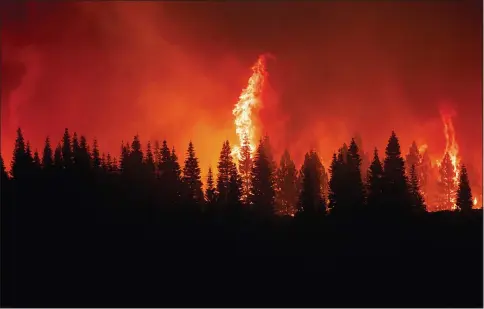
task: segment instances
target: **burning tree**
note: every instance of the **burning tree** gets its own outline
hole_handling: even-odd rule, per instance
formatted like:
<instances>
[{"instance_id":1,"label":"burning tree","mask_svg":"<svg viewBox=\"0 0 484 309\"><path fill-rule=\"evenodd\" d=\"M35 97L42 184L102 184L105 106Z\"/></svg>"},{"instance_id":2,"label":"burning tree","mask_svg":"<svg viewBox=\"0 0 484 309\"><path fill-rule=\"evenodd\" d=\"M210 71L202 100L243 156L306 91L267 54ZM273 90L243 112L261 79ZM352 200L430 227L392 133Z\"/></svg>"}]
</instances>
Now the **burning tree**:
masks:
<instances>
[{"instance_id":1,"label":"burning tree","mask_svg":"<svg viewBox=\"0 0 484 309\"><path fill-rule=\"evenodd\" d=\"M281 158L279 167L276 173L276 207L278 215L292 215L295 213L297 204L298 197L297 184L298 179L297 172L295 165L290 156L289 152L286 149Z\"/></svg>"},{"instance_id":2,"label":"burning tree","mask_svg":"<svg viewBox=\"0 0 484 309\"><path fill-rule=\"evenodd\" d=\"M241 199L244 204L248 203L248 198L251 188L251 171L252 167L251 148L248 136L246 135L243 140L242 146L239 152L239 171L242 182L241 193Z\"/></svg>"},{"instance_id":3,"label":"burning tree","mask_svg":"<svg viewBox=\"0 0 484 309\"><path fill-rule=\"evenodd\" d=\"M457 209L463 212L469 212L472 208L473 204L473 200L470 186L466 168L463 164L461 170L457 192L456 205Z\"/></svg>"},{"instance_id":4,"label":"burning tree","mask_svg":"<svg viewBox=\"0 0 484 309\"><path fill-rule=\"evenodd\" d=\"M438 210L449 210L454 209L455 202L456 186L454 180L456 176L449 152L446 152L442 161L440 164L439 169L440 178L438 184L439 193L439 197Z\"/></svg>"}]
</instances>

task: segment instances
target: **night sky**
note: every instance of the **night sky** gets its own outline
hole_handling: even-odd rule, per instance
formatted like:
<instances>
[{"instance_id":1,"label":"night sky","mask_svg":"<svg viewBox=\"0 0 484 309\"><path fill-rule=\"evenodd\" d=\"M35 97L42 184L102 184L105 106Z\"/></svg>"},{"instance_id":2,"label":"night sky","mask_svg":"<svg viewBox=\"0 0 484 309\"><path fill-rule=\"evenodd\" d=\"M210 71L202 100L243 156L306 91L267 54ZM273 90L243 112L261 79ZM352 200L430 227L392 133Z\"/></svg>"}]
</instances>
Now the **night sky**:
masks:
<instances>
[{"instance_id":1,"label":"night sky","mask_svg":"<svg viewBox=\"0 0 484 309\"><path fill-rule=\"evenodd\" d=\"M237 143L231 110L251 73L250 68L260 54L267 52L275 56L268 62L269 82L260 112L259 131L269 133L277 155L287 146L298 164L302 163L303 155L311 146L319 149L326 167L334 150L357 133L362 135L365 150L370 152L375 145L382 151L393 128L399 137L405 154L412 140L427 144L434 158L442 158L445 142L439 110L455 110L454 126L462 160L482 176L482 1L405 1L231 2L66 2L61 3L1 4L2 34L1 95L1 151L6 160L10 161L16 129L20 125L33 147L42 150L45 137L50 135L55 145L60 139L66 126L91 140L96 136L102 150L119 156L121 140L131 140L138 132L142 141L166 138L177 150L182 160L189 140L193 140L203 171L210 165L214 166L224 138Z\"/></svg>"}]
</instances>

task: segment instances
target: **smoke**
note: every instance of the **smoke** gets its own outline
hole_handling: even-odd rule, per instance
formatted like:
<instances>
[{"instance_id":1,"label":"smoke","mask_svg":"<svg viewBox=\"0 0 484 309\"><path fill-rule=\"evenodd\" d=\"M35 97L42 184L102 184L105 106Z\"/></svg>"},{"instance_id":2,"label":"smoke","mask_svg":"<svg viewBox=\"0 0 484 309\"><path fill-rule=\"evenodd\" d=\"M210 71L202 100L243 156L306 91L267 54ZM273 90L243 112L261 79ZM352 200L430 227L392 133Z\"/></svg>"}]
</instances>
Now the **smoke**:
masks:
<instances>
[{"instance_id":1,"label":"smoke","mask_svg":"<svg viewBox=\"0 0 484 309\"><path fill-rule=\"evenodd\" d=\"M137 132L145 145L148 140L167 139L182 158L189 140L193 141L204 172L209 165L215 166L223 140L237 141L231 112L251 73L250 67L260 54L268 53L268 77L258 121L259 133L270 135L276 159L286 147L299 165L310 147L318 150L327 166L333 152L359 132L366 152L377 146L382 156L391 131L395 129L405 153L413 139L420 145L427 144L432 158L441 158L445 145L439 102L447 101L456 112L453 122L462 160L482 174L482 131L475 129L482 126L482 4L479 0L454 2L404 3L287 2L276 5L269 2L256 3L222 2L185 3L153 2L110 2L22 3L1 11L9 13L2 17L2 73L2 77L1 152L9 161L17 126L21 126L34 148L41 148L46 134L57 142L66 126L91 140L96 136L102 149L118 156L121 141L131 140Z\"/></svg>"}]
</instances>

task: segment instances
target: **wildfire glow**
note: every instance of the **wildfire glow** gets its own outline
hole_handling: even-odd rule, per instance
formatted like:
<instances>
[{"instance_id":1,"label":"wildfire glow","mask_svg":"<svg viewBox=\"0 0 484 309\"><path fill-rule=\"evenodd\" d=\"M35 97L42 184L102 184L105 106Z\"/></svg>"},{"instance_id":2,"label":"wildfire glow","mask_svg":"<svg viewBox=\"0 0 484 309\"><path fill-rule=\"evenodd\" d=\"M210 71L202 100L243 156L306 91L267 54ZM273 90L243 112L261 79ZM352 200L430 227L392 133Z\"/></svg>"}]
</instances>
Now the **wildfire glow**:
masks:
<instances>
[{"instance_id":1,"label":"wildfire glow","mask_svg":"<svg viewBox=\"0 0 484 309\"><path fill-rule=\"evenodd\" d=\"M476 206L478 202L477 198L475 196L473 200L473 205Z\"/></svg>"},{"instance_id":2,"label":"wildfire glow","mask_svg":"<svg viewBox=\"0 0 484 309\"><path fill-rule=\"evenodd\" d=\"M248 137L251 154L255 151L256 146L254 138L255 126L252 119L253 115L252 112L254 107L259 106L260 98L266 76L265 62L265 58L262 54L252 68L253 73L249 79L247 87L242 92L239 97L239 99L232 112L235 118L234 122L236 127L236 132L239 138L239 145L235 145L233 148L232 155L240 159L240 149L246 136Z\"/></svg>"},{"instance_id":3,"label":"wildfire glow","mask_svg":"<svg viewBox=\"0 0 484 309\"><path fill-rule=\"evenodd\" d=\"M458 145L456 141L454 128L453 126L452 119L453 113L445 113L441 112L441 116L444 126L444 132L446 140L446 146L444 154L448 153L453 166L454 174L454 183L455 187L458 187L459 181L459 173L460 173L459 169L460 159L458 155L459 149ZM454 196L452 199L453 206L452 206L454 210L456 207L455 202L456 200Z\"/></svg>"}]
</instances>

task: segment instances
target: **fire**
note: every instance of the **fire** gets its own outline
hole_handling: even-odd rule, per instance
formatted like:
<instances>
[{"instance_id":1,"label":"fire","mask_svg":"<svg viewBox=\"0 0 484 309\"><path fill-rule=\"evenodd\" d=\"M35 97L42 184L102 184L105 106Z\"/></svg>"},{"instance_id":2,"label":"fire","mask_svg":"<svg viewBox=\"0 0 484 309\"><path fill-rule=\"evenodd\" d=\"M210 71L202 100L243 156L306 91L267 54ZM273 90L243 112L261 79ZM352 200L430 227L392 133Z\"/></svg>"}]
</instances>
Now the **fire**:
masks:
<instances>
[{"instance_id":1,"label":"fire","mask_svg":"<svg viewBox=\"0 0 484 309\"><path fill-rule=\"evenodd\" d=\"M476 206L478 202L477 198L475 196L473 200L473 205Z\"/></svg>"},{"instance_id":2,"label":"fire","mask_svg":"<svg viewBox=\"0 0 484 309\"><path fill-rule=\"evenodd\" d=\"M239 97L239 99L232 112L235 117L234 121L236 128L236 132L239 138L240 145L233 147L232 155L240 159L240 149L246 136L248 138L251 151L252 154L256 148L256 144L254 139L255 127L252 117L252 109L260 104L260 97L266 76L265 58L262 54L252 68L253 73L251 77L249 78L247 87L242 92Z\"/></svg>"},{"instance_id":3,"label":"fire","mask_svg":"<svg viewBox=\"0 0 484 309\"><path fill-rule=\"evenodd\" d=\"M454 180L455 187L458 187L459 181L459 173L460 173L459 169L460 159L458 155L459 149L458 145L456 141L454 126L453 127L452 119L453 113L448 114L441 111L441 116L444 126L444 132L446 140L446 145L444 154L448 153L450 157L455 175L453 180ZM453 201L453 209L456 209L455 202L455 196L452 201Z\"/></svg>"}]
</instances>

